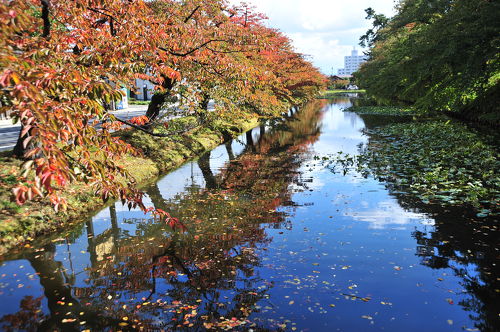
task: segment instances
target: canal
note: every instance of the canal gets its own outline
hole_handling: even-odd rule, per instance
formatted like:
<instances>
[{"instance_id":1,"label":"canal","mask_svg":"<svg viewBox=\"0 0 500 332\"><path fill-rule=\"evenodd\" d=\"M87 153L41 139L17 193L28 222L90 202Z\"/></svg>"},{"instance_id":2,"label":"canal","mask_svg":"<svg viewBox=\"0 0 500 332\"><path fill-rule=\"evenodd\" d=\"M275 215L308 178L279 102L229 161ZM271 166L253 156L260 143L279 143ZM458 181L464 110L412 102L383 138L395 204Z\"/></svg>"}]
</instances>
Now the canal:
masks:
<instances>
[{"instance_id":1,"label":"canal","mask_svg":"<svg viewBox=\"0 0 500 332\"><path fill-rule=\"evenodd\" d=\"M392 181L358 170L332 166L330 156L339 155L357 156L372 142L367 131L390 120L344 112L356 99L341 97L334 100L316 100L282 120L260 126L168 174L146 188L146 204L169 212L187 226L187 232L172 231L164 222L157 221L137 210L130 211L117 202L63 233L42 237L29 246L11 251L0 264L0 327L7 331L145 330L150 331L224 329L263 331L363 331L374 330L397 331L493 331L499 329L497 224L493 217L477 217L462 206L446 207L426 203L395 187Z\"/></svg>"}]
</instances>

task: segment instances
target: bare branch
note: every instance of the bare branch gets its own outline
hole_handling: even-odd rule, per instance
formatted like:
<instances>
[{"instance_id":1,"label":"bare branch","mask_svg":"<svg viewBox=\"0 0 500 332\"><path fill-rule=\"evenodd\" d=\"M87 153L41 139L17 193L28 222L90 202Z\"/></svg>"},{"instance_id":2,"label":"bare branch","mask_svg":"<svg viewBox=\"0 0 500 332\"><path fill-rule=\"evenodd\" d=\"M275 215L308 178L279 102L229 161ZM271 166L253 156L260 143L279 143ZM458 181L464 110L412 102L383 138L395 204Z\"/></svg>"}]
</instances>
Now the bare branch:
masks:
<instances>
[{"instance_id":1,"label":"bare branch","mask_svg":"<svg viewBox=\"0 0 500 332\"><path fill-rule=\"evenodd\" d=\"M187 23L193 16L200 7L200 5L198 5L191 13L184 21L184 23Z\"/></svg>"}]
</instances>

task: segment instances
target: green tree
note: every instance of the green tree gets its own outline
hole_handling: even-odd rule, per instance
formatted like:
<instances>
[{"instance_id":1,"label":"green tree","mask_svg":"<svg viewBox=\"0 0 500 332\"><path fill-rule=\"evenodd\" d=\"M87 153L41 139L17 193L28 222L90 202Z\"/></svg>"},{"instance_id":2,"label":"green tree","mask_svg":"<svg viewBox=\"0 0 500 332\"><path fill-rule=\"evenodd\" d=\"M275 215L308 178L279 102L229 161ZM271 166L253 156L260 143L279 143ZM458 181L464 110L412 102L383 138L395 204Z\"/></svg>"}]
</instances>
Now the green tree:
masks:
<instances>
[{"instance_id":1,"label":"green tree","mask_svg":"<svg viewBox=\"0 0 500 332\"><path fill-rule=\"evenodd\" d=\"M451 112L457 112L478 118L485 117L485 113L495 114L498 120L499 106L490 99L499 91L500 77L500 24L500 3L496 1L482 0L401 0L396 7L397 14L384 24L375 12L367 10L368 18L374 19L374 28L368 31L361 39L361 44L370 46L370 59L360 70L356 76L360 85L367 89L368 93L383 102L415 104L419 109L427 111L432 110Z\"/></svg>"}]
</instances>

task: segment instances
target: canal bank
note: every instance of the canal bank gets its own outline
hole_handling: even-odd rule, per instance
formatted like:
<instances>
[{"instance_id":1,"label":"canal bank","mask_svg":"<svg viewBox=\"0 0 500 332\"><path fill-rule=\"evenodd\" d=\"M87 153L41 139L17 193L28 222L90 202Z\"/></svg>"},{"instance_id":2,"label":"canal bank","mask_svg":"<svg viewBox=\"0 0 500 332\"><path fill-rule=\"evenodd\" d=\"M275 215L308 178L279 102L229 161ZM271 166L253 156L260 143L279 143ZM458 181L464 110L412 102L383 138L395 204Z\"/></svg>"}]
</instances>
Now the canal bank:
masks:
<instances>
[{"instance_id":1,"label":"canal bank","mask_svg":"<svg viewBox=\"0 0 500 332\"><path fill-rule=\"evenodd\" d=\"M0 191L0 209L2 213L0 220L0 255L5 254L9 249L22 243L27 246L37 236L60 230L73 224L81 222L83 217L107 205L101 198L94 195L91 187L81 183L77 183L68 187L64 194L68 201L68 210L55 212L47 198L26 202L24 206L19 207L12 200L10 189L20 171L21 161L9 156L9 152L2 152L0 159L2 164L0 178L2 187ZM174 140L149 136L144 133L130 130L119 133L123 140L143 152L142 156L126 156L122 161L123 165L131 174L141 187L155 180L159 174L171 171L191 159L195 158L212 149L231 137L236 136L257 126L260 121L256 118L242 119L225 124L218 129L201 126L190 131Z\"/></svg>"}]
</instances>

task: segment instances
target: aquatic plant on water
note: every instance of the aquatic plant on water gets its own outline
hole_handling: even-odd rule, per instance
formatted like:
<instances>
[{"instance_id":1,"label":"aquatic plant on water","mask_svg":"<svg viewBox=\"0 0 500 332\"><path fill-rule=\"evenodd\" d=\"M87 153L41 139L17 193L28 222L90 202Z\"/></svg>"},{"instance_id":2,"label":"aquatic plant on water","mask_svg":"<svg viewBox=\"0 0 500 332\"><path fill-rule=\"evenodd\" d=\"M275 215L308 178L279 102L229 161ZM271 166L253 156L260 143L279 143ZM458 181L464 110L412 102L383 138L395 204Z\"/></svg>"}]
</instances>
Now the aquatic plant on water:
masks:
<instances>
[{"instance_id":1,"label":"aquatic plant on water","mask_svg":"<svg viewBox=\"0 0 500 332\"><path fill-rule=\"evenodd\" d=\"M367 143L360 147L359 155L350 155L340 152L336 155L323 158L333 172L341 169L344 173L355 170L366 176L373 176L380 180L391 184L395 189L417 198L424 203L438 203L442 205L469 205L474 208L478 217L485 217L489 215L498 215L500 200L500 186L498 150L493 144L486 141L479 134L458 123L437 121L392 124L363 131L369 138Z\"/></svg>"}]
</instances>

